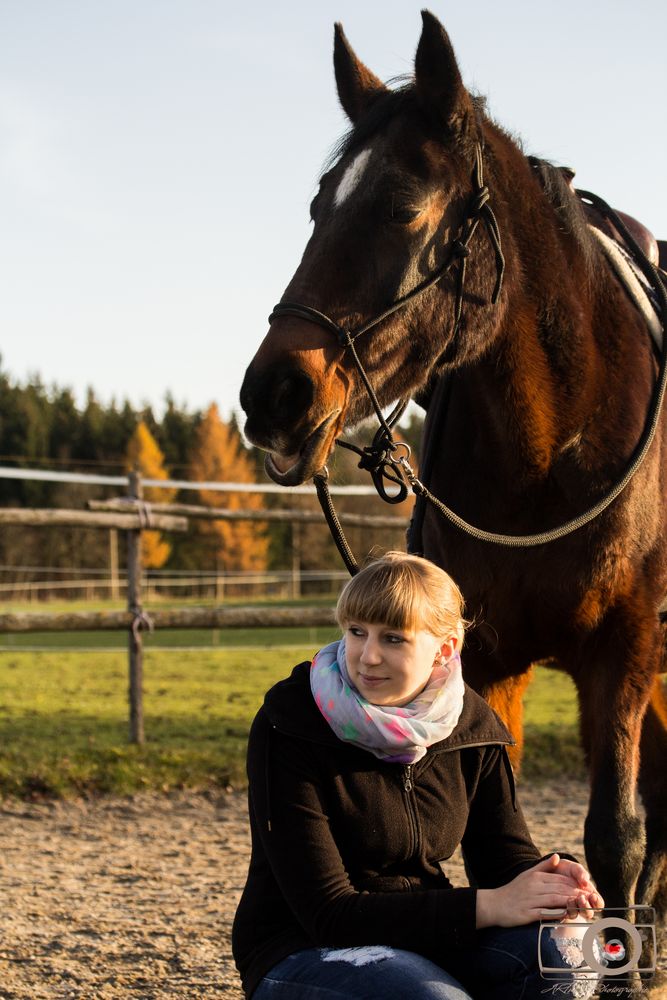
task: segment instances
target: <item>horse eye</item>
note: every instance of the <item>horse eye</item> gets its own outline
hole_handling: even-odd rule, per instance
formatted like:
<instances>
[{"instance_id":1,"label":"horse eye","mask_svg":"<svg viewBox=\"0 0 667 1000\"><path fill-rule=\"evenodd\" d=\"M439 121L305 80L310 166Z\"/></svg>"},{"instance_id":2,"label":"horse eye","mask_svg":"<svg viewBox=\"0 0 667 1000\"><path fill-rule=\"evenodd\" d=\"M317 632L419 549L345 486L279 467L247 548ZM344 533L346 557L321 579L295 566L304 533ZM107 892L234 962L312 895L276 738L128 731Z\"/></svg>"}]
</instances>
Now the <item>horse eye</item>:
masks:
<instances>
[{"instance_id":1,"label":"horse eye","mask_svg":"<svg viewBox=\"0 0 667 1000\"><path fill-rule=\"evenodd\" d=\"M395 200L392 197L389 215L391 221L400 224L407 224L415 220L421 214L421 210L408 205L402 205L393 201Z\"/></svg>"},{"instance_id":2,"label":"horse eye","mask_svg":"<svg viewBox=\"0 0 667 1000\"><path fill-rule=\"evenodd\" d=\"M392 221L403 224L407 224L415 220L421 213L419 210L407 209L403 209L399 210L395 210L392 216Z\"/></svg>"}]
</instances>

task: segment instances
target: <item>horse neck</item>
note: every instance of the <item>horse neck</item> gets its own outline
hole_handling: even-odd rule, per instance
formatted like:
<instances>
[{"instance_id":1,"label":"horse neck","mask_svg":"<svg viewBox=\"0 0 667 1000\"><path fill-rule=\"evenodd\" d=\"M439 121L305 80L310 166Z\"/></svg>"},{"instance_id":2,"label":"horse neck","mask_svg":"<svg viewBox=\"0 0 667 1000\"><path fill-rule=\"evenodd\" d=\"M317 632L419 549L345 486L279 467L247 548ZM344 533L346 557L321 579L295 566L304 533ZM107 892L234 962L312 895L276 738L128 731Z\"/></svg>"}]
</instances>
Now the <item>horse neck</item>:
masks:
<instances>
[{"instance_id":1,"label":"horse neck","mask_svg":"<svg viewBox=\"0 0 667 1000\"><path fill-rule=\"evenodd\" d=\"M570 452L573 460L597 469L631 452L641 431L655 371L650 343L642 321L597 254L562 224L522 153L512 144L513 153L494 160L496 176L490 183L503 184L498 213L506 250L505 302L488 349L458 373L457 381L475 425L469 432L484 437L486 450L519 478L545 479L556 463L567 462Z\"/></svg>"}]
</instances>

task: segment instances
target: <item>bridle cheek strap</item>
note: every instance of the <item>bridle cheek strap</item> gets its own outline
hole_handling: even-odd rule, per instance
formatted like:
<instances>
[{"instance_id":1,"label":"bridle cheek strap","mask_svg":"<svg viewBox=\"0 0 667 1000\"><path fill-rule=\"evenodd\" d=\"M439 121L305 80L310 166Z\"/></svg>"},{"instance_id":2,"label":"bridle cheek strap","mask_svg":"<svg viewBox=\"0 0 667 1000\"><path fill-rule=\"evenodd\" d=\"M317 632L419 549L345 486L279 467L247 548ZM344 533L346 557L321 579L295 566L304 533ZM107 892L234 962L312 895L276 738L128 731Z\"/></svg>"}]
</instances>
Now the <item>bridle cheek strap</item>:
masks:
<instances>
[{"instance_id":1,"label":"bridle cheek strap","mask_svg":"<svg viewBox=\"0 0 667 1000\"><path fill-rule=\"evenodd\" d=\"M484 184L482 152L479 143L476 148L476 158L473 176L473 194L464 225L464 235L459 241L455 241L454 248L461 261L456 289L454 335L458 330L462 312L467 260L470 254L469 244L480 221L484 222L490 241L494 250L496 267L496 281L491 298L493 306L497 303L502 287L505 269L505 261L503 253L499 228L495 214L490 205L490 193L488 187Z\"/></svg>"}]
</instances>

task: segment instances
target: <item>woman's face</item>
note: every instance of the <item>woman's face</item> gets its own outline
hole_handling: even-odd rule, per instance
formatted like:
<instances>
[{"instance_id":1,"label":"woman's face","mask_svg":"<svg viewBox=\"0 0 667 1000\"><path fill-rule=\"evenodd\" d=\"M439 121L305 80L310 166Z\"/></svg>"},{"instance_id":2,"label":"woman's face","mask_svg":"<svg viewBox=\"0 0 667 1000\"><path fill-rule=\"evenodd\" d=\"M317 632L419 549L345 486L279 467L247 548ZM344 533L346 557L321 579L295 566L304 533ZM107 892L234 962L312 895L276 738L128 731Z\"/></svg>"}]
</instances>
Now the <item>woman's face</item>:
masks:
<instances>
[{"instance_id":1,"label":"woman's face","mask_svg":"<svg viewBox=\"0 0 667 1000\"><path fill-rule=\"evenodd\" d=\"M345 628L345 644L348 673L353 684L369 703L384 706L402 706L412 700L428 683L436 661L443 655L447 660L452 654L456 645L456 637L439 638L424 630L414 631L390 628L386 625L352 621Z\"/></svg>"}]
</instances>

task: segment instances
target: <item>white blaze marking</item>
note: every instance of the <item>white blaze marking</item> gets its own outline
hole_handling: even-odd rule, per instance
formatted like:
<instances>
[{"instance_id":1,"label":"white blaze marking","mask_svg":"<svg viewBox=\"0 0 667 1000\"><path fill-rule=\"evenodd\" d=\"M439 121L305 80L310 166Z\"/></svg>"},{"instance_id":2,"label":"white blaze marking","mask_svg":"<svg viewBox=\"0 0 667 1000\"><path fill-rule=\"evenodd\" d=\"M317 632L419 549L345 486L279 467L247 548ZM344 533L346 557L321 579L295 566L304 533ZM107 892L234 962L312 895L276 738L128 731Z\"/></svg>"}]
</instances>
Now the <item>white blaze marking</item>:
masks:
<instances>
[{"instance_id":1,"label":"white blaze marking","mask_svg":"<svg viewBox=\"0 0 667 1000\"><path fill-rule=\"evenodd\" d=\"M344 174L336 191L334 201L336 207L340 206L350 195L358 185L362 177L371 154L372 150L369 148L359 153L349 165Z\"/></svg>"}]
</instances>

